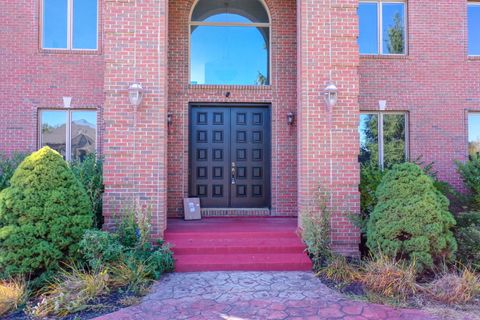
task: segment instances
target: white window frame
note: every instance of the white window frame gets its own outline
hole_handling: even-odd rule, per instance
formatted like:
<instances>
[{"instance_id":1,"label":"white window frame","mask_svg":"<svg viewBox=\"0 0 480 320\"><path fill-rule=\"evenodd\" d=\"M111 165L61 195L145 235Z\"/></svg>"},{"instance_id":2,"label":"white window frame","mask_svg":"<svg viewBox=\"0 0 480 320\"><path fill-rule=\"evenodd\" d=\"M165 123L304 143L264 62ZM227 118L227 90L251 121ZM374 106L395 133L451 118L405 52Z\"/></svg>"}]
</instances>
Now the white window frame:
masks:
<instances>
[{"instance_id":1,"label":"white window frame","mask_svg":"<svg viewBox=\"0 0 480 320\"><path fill-rule=\"evenodd\" d=\"M272 19L270 11L267 5L264 0L258 0L262 4L264 8L267 13L269 21L268 23L258 23L250 22L252 23L232 22L214 22L192 21L193 14L195 9L197 5L200 0L195 0L190 10L189 18L188 35L188 81L189 85L194 86L227 86L231 87L238 86L246 86L244 85L240 85L210 84L192 84L191 73L191 48L192 26L209 26L232 27L261 27L269 29L268 58L268 85L263 85L267 87L272 85L272 30L271 23L272 25ZM259 85L250 85L255 87Z\"/></svg>"},{"instance_id":2,"label":"white window frame","mask_svg":"<svg viewBox=\"0 0 480 320\"><path fill-rule=\"evenodd\" d=\"M388 56L404 56L408 55L408 17L408 4L406 0L359 0L359 3L373 3L377 4L377 49L378 53L360 53L361 56L375 55ZM405 48L404 53L400 54L392 53L383 53L383 24L383 4L392 4L390 3L397 4L399 3L404 4L404 17L403 21L405 33Z\"/></svg>"},{"instance_id":3,"label":"white window frame","mask_svg":"<svg viewBox=\"0 0 480 320\"><path fill-rule=\"evenodd\" d=\"M466 46L467 56L470 57L480 57L480 53L476 54L470 54L469 51L469 44L470 34L468 28L469 21L468 18L468 9L471 5L472 7L475 6L480 7L480 2L478 1L467 1L466 12L466 33L467 37ZM480 32L480 30L477 31Z\"/></svg>"},{"instance_id":4,"label":"white window frame","mask_svg":"<svg viewBox=\"0 0 480 320\"><path fill-rule=\"evenodd\" d=\"M88 51L95 52L99 50L99 31L100 23L99 25L100 17L100 1L102 0L97 0L97 18L96 47L95 49L81 48L73 48L73 18L74 16L73 3L75 0L67 0L67 48L53 48L45 47L43 43L44 33L44 0L40 0L40 38L41 48L44 50L69 51Z\"/></svg>"},{"instance_id":5,"label":"white window frame","mask_svg":"<svg viewBox=\"0 0 480 320\"><path fill-rule=\"evenodd\" d=\"M405 120L405 160L408 161L409 159L409 116L408 112L396 111L361 111L359 115L377 115L378 121L377 120L378 142L378 164L382 171L384 168L384 133L383 129L384 125L384 115L403 115Z\"/></svg>"},{"instance_id":6,"label":"white window frame","mask_svg":"<svg viewBox=\"0 0 480 320\"><path fill-rule=\"evenodd\" d=\"M42 115L44 112L59 111L65 112L66 122L66 135L65 158L66 161L72 161L71 152L71 140L72 136L71 134L72 112L95 112L97 120L95 130L95 149L98 153L99 142L98 131L98 110L89 108L67 109L63 109L59 108L57 109L40 109L38 113L38 134L39 148L44 146L43 142L42 129Z\"/></svg>"}]
</instances>

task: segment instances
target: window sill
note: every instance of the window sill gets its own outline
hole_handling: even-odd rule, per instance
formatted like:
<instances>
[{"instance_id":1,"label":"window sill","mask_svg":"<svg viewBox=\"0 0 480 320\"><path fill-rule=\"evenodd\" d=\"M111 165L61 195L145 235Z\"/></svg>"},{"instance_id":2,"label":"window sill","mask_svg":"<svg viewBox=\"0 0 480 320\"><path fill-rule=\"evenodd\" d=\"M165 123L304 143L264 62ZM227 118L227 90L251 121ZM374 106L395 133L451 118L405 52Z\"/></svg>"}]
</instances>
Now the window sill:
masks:
<instances>
[{"instance_id":1,"label":"window sill","mask_svg":"<svg viewBox=\"0 0 480 320\"><path fill-rule=\"evenodd\" d=\"M189 83L188 88L194 90L242 90L263 91L271 91L273 86L269 85L219 85L197 84L190 84Z\"/></svg>"},{"instance_id":2,"label":"window sill","mask_svg":"<svg viewBox=\"0 0 480 320\"><path fill-rule=\"evenodd\" d=\"M102 54L101 50L97 49L98 50L85 50L77 49L79 50L61 49L49 49L39 48L39 52L41 53L50 54L66 54L71 55L69 54L78 55L100 55Z\"/></svg>"},{"instance_id":3,"label":"window sill","mask_svg":"<svg viewBox=\"0 0 480 320\"><path fill-rule=\"evenodd\" d=\"M381 59L379 60L385 59L390 60L388 59L399 60L408 60L410 56L406 55L384 55L366 54L360 54L360 59L369 60L374 60Z\"/></svg>"}]
</instances>

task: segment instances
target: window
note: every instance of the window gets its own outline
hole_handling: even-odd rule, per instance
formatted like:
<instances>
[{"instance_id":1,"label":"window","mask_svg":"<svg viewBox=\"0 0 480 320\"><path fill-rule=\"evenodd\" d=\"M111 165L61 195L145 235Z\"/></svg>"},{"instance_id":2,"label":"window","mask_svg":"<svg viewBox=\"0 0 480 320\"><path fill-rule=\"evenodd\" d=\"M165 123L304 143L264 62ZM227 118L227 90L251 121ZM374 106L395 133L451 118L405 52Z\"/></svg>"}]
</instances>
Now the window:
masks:
<instances>
[{"instance_id":1,"label":"window","mask_svg":"<svg viewBox=\"0 0 480 320\"><path fill-rule=\"evenodd\" d=\"M190 24L190 84L245 85L268 85L270 81L269 63L270 49L270 24L268 12L262 1L258 0L199 0L192 13Z\"/></svg>"},{"instance_id":2,"label":"window","mask_svg":"<svg viewBox=\"0 0 480 320\"><path fill-rule=\"evenodd\" d=\"M359 6L358 12L359 18L359 35L358 42L360 50L360 54L380 54L385 55L406 54L406 4L401 1L385 1L381 0L375 1L365 1L361 0Z\"/></svg>"},{"instance_id":3,"label":"window","mask_svg":"<svg viewBox=\"0 0 480 320\"><path fill-rule=\"evenodd\" d=\"M471 2L467 5L468 25L468 55L476 56L480 56L480 2Z\"/></svg>"},{"instance_id":4,"label":"window","mask_svg":"<svg viewBox=\"0 0 480 320\"><path fill-rule=\"evenodd\" d=\"M87 154L96 152L97 132L97 112L90 110L40 110L40 147L48 146L57 151L67 160L82 160Z\"/></svg>"},{"instance_id":5,"label":"window","mask_svg":"<svg viewBox=\"0 0 480 320\"><path fill-rule=\"evenodd\" d=\"M42 48L47 49L82 50L96 50L98 47L98 0L42 0Z\"/></svg>"},{"instance_id":6,"label":"window","mask_svg":"<svg viewBox=\"0 0 480 320\"><path fill-rule=\"evenodd\" d=\"M468 151L470 156L476 155L480 155L480 113L469 113L468 116Z\"/></svg>"},{"instance_id":7,"label":"window","mask_svg":"<svg viewBox=\"0 0 480 320\"><path fill-rule=\"evenodd\" d=\"M385 113L373 112L371 113L362 113L360 117L359 133L360 135L360 162L363 164L376 163L382 168L386 168L390 167L394 164L403 162L407 160L408 150L407 135L408 121L405 113Z\"/></svg>"}]
</instances>

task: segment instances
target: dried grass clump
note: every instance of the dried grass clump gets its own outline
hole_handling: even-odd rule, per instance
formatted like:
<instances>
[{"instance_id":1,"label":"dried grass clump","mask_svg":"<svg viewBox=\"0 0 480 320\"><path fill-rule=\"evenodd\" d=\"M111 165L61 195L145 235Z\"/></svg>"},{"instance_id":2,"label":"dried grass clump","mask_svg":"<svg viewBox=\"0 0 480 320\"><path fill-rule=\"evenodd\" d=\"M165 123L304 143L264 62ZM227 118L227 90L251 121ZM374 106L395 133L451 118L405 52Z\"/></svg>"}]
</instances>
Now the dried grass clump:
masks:
<instances>
[{"instance_id":1,"label":"dried grass clump","mask_svg":"<svg viewBox=\"0 0 480 320\"><path fill-rule=\"evenodd\" d=\"M12 279L8 280L0 281L0 316L4 315L8 313L17 309L21 305L26 302L28 294L27 293L27 286L25 280L16 280Z\"/></svg>"},{"instance_id":2,"label":"dried grass clump","mask_svg":"<svg viewBox=\"0 0 480 320\"><path fill-rule=\"evenodd\" d=\"M39 303L29 311L31 314L42 319L48 316L57 316L62 317L72 313L78 312L89 308L92 301L96 298L109 292L108 286L109 276L107 270L92 273L88 273L76 267L72 267L70 271L63 270L61 273L45 291L42 295Z\"/></svg>"},{"instance_id":3,"label":"dried grass clump","mask_svg":"<svg viewBox=\"0 0 480 320\"><path fill-rule=\"evenodd\" d=\"M110 276L111 274L110 282L111 286L116 287L121 287L125 288L129 291L136 293L140 293L144 291L152 281L147 269L147 265L141 261L135 261L137 260L129 261L127 260L126 262L122 261L115 263L110 266Z\"/></svg>"},{"instance_id":4,"label":"dried grass clump","mask_svg":"<svg viewBox=\"0 0 480 320\"><path fill-rule=\"evenodd\" d=\"M343 256L336 255L332 258L331 258L327 266L323 268L321 268L317 274L317 276L323 276L330 280L342 283L350 283L356 281L360 279L360 273L356 267L348 263L347 259Z\"/></svg>"},{"instance_id":5,"label":"dried grass clump","mask_svg":"<svg viewBox=\"0 0 480 320\"><path fill-rule=\"evenodd\" d=\"M470 302L478 295L480 295L480 280L478 276L468 268L466 268L459 272L446 273L442 275L427 286L426 289L429 295L433 297L437 301L448 304L464 304Z\"/></svg>"},{"instance_id":6,"label":"dried grass clump","mask_svg":"<svg viewBox=\"0 0 480 320\"><path fill-rule=\"evenodd\" d=\"M406 300L406 298L416 293L419 288L416 282L417 273L416 272L416 266L414 261L409 263L400 262L382 255L366 262L364 266L364 271L359 280L365 285L365 287L374 293L385 297Z\"/></svg>"}]
</instances>

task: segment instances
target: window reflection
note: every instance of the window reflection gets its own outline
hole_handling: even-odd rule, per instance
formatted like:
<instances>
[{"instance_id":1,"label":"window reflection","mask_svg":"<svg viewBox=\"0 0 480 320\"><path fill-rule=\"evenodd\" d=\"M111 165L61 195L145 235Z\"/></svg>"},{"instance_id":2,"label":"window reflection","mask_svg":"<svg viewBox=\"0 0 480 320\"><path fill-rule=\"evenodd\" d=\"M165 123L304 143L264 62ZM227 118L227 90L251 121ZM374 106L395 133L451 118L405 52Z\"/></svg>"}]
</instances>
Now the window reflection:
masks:
<instances>
[{"instance_id":1,"label":"window reflection","mask_svg":"<svg viewBox=\"0 0 480 320\"><path fill-rule=\"evenodd\" d=\"M48 146L57 151L67 160L78 160L82 161L86 155L96 152L97 137L97 112L85 110L42 110L40 114L40 136L41 146Z\"/></svg>"},{"instance_id":2,"label":"window reflection","mask_svg":"<svg viewBox=\"0 0 480 320\"><path fill-rule=\"evenodd\" d=\"M57 151L65 158L66 154L66 112L62 111L42 111L41 116L41 146L48 146L53 149Z\"/></svg>"},{"instance_id":3,"label":"window reflection","mask_svg":"<svg viewBox=\"0 0 480 320\"><path fill-rule=\"evenodd\" d=\"M191 42L191 78L192 84L215 84L238 85L264 85L268 84L268 39L269 37L268 28L237 27L199 26L197 27L192 27Z\"/></svg>"},{"instance_id":4,"label":"window reflection","mask_svg":"<svg viewBox=\"0 0 480 320\"><path fill-rule=\"evenodd\" d=\"M406 4L402 2L372 1L360 1L358 12L359 20L359 35L358 39L359 49L361 54L405 54L406 48L405 8Z\"/></svg>"},{"instance_id":5,"label":"window reflection","mask_svg":"<svg viewBox=\"0 0 480 320\"><path fill-rule=\"evenodd\" d=\"M388 168L395 164L405 162L407 154L406 119L406 114L372 113L360 114L359 136L360 134L360 155L359 160L361 164L372 164L379 165L384 168Z\"/></svg>"},{"instance_id":6,"label":"window reflection","mask_svg":"<svg viewBox=\"0 0 480 320\"><path fill-rule=\"evenodd\" d=\"M480 154L480 113L470 113L468 116L468 143L469 155L471 156Z\"/></svg>"},{"instance_id":7,"label":"window reflection","mask_svg":"<svg viewBox=\"0 0 480 320\"><path fill-rule=\"evenodd\" d=\"M43 38L42 42L44 48L61 49L67 49L67 0L44 0L43 5Z\"/></svg>"},{"instance_id":8,"label":"window reflection","mask_svg":"<svg viewBox=\"0 0 480 320\"><path fill-rule=\"evenodd\" d=\"M468 55L480 55L480 4L469 4L468 7Z\"/></svg>"},{"instance_id":9,"label":"window reflection","mask_svg":"<svg viewBox=\"0 0 480 320\"><path fill-rule=\"evenodd\" d=\"M269 72L269 20L267 11L261 2L257 0L200 0L192 13L190 51L190 80L192 84L252 85L268 85L270 77Z\"/></svg>"},{"instance_id":10,"label":"window reflection","mask_svg":"<svg viewBox=\"0 0 480 320\"><path fill-rule=\"evenodd\" d=\"M361 54L378 54L378 12L377 3L360 3L359 8L359 36L358 41Z\"/></svg>"},{"instance_id":11,"label":"window reflection","mask_svg":"<svg viewBox=\"0 0 480 320\"><path fill-rule=\"evenodd\" d=\"M382 3L382 12L383 54L405 54L405 38L404 15L404 3Z\"/></svg>"},{"instance_id":12,"label":"window reflection","mask_svg":"<svg viewBox=\"0 0 480 320\"><path fill-rule=\"evenodd\" d=\"M360 162L363 164L374 163L378 164L379 160L378 135L378 114L361 114L360 119L359 133L360 135Z\"/></svg>"},{"instance_id":13,"label":"window reflection","mask_svg":"<svg viewBox=\"0 0 480 320\"><path fill-rule=\"evenodd\" d=\"M73 48L78 49L97 49L97 0L83 0L81 1L73 1Z\"/></svg>"},{"instance_id":14,"label":"window reflection","mask_svg":"<svg viewBox=\"0 0 480 320\"><path fill-rule=\"evenodd\" d=\"M406 147L405 124L405 114L384 114L383 121L384 165L385 168L391 167L394 164L405 162L406 158Z\"/></svg>"},{"instance_id":15,"label":"window reflection","mask_svg":"<svg viewBox=\"0 0 480 320\"><path fill-rule=\"evenodd\" d=\"M96 112L88 111L72 111L71 136L71 160L78 160L82 161L85 157L87 155L96 151L96 131L97 125Z\"/></svg>"}]
</instances>

